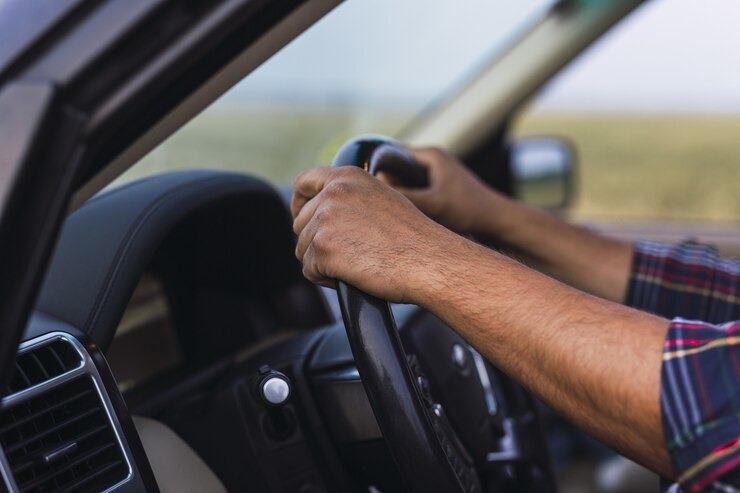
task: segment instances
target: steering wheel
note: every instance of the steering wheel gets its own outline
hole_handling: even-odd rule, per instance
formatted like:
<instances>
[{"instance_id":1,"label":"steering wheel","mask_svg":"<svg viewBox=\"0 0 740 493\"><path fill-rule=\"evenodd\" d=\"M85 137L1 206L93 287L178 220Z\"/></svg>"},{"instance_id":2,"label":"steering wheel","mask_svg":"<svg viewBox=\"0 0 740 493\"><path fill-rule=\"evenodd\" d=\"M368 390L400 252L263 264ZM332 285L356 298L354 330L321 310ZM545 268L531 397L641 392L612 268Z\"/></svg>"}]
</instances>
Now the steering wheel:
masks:
<instances>
[{"instance_id":1,"label":"steering wheel","mask_svg":"<svg viewBox=\"0 0 740 493\"><path fill-rule=\"evenodd\" d=\"M489 450L481 464L479 449L474 458L465 446L471 440L463 441L449 421L442 406L432 398L428 381L416 359L406 354L389 304L341 281L337 281L338 300L352 353L371 406L396 467L410 491L427 493L431 491L476 493L483 491L478 471L499 469L506 481L515 483L517 491L555 492L557 488L550 466L549 456L534 400L527 392L503 374L496 377L510 402L508 415L497 415L498 425L507 430L494 450ZM408 187L426 187L429 183L427 172L404 147L389 139L377 136L364 136L347 142L337 153L332 166L357 166L374 175L380 172L388 173L396 183ZM486 365L481 358L481 364L487 373Z\"/></svg>"},{"instance_id":2,"label":"steering wheel","mask_svg":"<svg viewBox=\"0 0 740 493\"><path fill-rule=\"evenodd\" d=\"M420 492L434 491L476 493L481 491L481 485L473 463L450 425L441 406L433 401L426 387L424 377L417 368L412 369L400 340L397 328L388 302L369 295L339 280L337 290L340 307L352 352L370 403L396 466L411 491ZM387 171L402 185L421 188L429 183L426 170L415 162L409 152L399 145L381 137L366 137L350 141L341 148L335 158L333 166L358 166L373 174Z\"/></svg>"}]
</instances>

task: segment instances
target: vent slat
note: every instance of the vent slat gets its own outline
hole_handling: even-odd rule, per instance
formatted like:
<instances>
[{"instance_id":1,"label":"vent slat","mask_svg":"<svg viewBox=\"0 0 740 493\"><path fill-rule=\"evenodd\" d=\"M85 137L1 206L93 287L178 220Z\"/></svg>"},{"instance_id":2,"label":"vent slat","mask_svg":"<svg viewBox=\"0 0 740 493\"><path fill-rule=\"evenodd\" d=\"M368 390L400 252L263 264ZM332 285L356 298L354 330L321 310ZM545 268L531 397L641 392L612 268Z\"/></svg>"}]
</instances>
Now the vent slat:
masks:
<instances>
[{"instance_id":1,"label":"vent slat","mask_svg":"<svg viewBox=\"0 0 740 493\"><path fill-rule=\"evenodd\" d=\"M16 375L22 383L22 385L26 388L30 387L32 385L31 381L22 367L18 362L16 362L15 367Z\"/></svg>"},{"instance_id":2,"label":"vent slat","mask_svg":"<svg viewBox=\"0 0 740 493\"><path fill-rule=\"evenodd\" d=\"M5 396L22 391L40 383L68 372L80 366L82 362L80 355L69 342L60 338L51 341L46 345L28 350L16 356L15 369L8 387L4 392Z\"/></svg>"},{"instance_id":3,"label":"vent slat","mask_svg":"<svg viewBox=\"0 0 740 493\"><path fill-rule=\"evenodd\" d=\"M107 443L109 444L102 445L88 452L72 461L65 464L66 468L70 469L89 460L93 457L104 452L114 446L114 443ZM47 482L54 477L58 473L53 470L50 472L36 478L32 481L25 484L21 489L21 492L30 491Z\"/></svg>"},{"instance_id":4,"label":"vent slat","mask_svg":"<svg viewBox=\"0 0 740 493\"><path fill-rule=\"evenodd\" d=\"M57 365L58 371L60 374L66 371L66 366L60 357L57 351L55 350L53 345L49 345L42 348L47 351L51 358Z\"/></svg>"},{"instance_id":5,"label":"vent slat","mask_svg":"<svg viewBox=\"0 0 740 493\"><path fill-rule=\"evenodd\" d=\"M9 405L0 408L0 445L4 451L11 471L21 492L63 493L68 492L91 493L105 490L125 479L129 473L126 459L94 382L88 374L82 374L71 379L56 380L22 397L6 401ZM80 354L66 338L57 338L45 344L33 347L16 358L16 372L10 392L17 392L49 380L83 366Z\"/></svg>"},{"instance_id":6,"label":"vent slat","mask_svg":"<svg viewBox=\"0 0 740 493\"><path fill-rule=\"evenodd\" d=\"M125 466L122 461L117 461L97 470L94 470L83 476L77 481L61 490L57 493L67 493L75 491L80 491L84 485L109 472L117 467Z\"/></svg>"},{"instance_id":7,"label":"vent slat","mask_svg":"<svg viewBox=\"0 0 740 493\"><path fill-rule=\"evenodd\" d=\"M12 429L27 423L44 415L50 412L58 409L79 399L89 396L94 392L93 389L87 389L75 395L36 412L21 419L19 419L10 424L0 427L0 435L1 435Z\"/></svg>"},{"instance_id":8,"label":"vent slat","mask_svg":"<svg viewBox=\"0 0 740 493\"><path fill-rule=\"evenodd\" d=\"M93 436L102 431L108 429L108 424L104 424L93 428L88 431L77 437L77 441L82 441Z\"/></svg>"},{"instance_id":9,"label":"vent slat","mask_svg":"<svg viewBox=\"0 0 740 493\"><path fill-rule=\"evenodd\" d=\"M47 429L40 433L22 441L14 444L10 447L4 448L6 455L10 455L22 448L42 439L47 436L63 429L81 420L89 417L101 411L97 408L93 408L72 417L57 424L52 427Z\"/></svg>"},{"instance_id":10,"label":"vent slat","mask_svg":"<svg viewBox=\"0 0 740 493\"><path fill-rule=\"evenodd\" d=\"M14 476L15 476L22 473L30 468L34 465L33 461L27 461L25 462L20 464L16 466L12 467L12 472Z\"/></svg>"},{"instance_id":11,"label":"vent slat","mask_svg":"<svg viewBox=\"0 0 740 493\"><path fill-rule=\"evenodd\" d=\"M42 364L35 352L30 352L29 355L32 361L37 365L38 369L43 377L43 380L47 380L50 379L50 375L46 368L44 364Z\"/></svg>"}]
</instances>

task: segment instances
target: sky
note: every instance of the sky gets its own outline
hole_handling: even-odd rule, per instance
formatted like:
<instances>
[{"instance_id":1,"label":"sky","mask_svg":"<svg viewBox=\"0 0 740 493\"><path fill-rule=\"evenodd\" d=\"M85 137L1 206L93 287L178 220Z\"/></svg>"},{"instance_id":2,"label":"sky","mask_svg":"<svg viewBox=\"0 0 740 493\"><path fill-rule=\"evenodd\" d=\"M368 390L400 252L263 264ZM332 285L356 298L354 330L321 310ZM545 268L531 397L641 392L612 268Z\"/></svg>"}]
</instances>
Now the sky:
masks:
<instances>
[{"instance_id":1,"label":"sky","mask_svg":"<svg viewBox=\"0 0 740 493\"><path fill-rule=\"evenodd\" d=\"M740 109L740 0L653 0L640 8L593 46L553 82L540 100L544 107L577 108L595 107L649 110L682 110L739 113Z\"/></svg>"},{"instance_id":2,"label":"sky","mask_svg":"<svg viewBox=\"0 0 740 493\"><path fill-rule=\"evenodd\" d=\"M232 90L227 98L325 103L403 105L410 108L421 107L451 91L541 17L553 0L348 0L274 57ZM539 106L548 109L672 111L690 111L740 113L740 0L651 0L599 41L551 83L539 97Z\"/></svg>"}]
</instances>

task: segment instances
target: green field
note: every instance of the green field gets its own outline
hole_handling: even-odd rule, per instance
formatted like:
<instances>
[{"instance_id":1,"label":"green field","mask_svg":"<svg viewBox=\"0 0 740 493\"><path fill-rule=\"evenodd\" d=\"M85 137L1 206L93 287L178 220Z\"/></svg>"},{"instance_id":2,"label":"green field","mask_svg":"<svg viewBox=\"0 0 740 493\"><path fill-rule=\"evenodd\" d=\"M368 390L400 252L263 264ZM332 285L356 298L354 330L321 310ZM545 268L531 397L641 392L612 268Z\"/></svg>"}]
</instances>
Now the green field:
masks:
<instances>
[{"instance_id":1,"label":"green field","mask_svg":"<svg viewBox=\"0 0 740 493\"><path fill-rule=\"evenodd\" d=\"M577 217L614 220L650 220L654 219L740 221L740 117L599 115L532 115L522 120L515 131L521 135L544 134L565 136L574 142L580 156L576 179L577 197L572 211ZM182 129L125 175L122 180L169 170L198 167L233 169L258 175L277 183L289 183L298 171L316 165L326 165L339 144L355 134L371 132L393 134L399 131L407 118L404 114L364 113L360 118L345 111L305 107L276 107L235 105L209 110Z\"/></svg>"},{"instance_id":2,"label":"green field","mask_svg":"<svg viewBox=\"0 0 740 493\"><path fill-rule=\"evenodd\" d=\"M520 134L551 134L565 136L574 141L579 157L576 204L573 212L581 217L609 219L651 219L740 221L740 117L592 115L549 115L529 118L522 121L517 130Z\"/></svg>"},{"instance_id":3,"label":"green field","mask_svg":"<svg viewBox=\"0 0 740 493\"><path fill-rule=\"evenodd\" d=\"M359 133L380 133L390 135L397 133L406 119L405 115L392 115L385 113L374 115L366 114L360 119L343 110L301 106L297 108L286 106L235 105L224 108L212 108L198 116L145 158L121 178L126 180L153 173L186 168L215 168L241 171L257 175L279 184L291 183L298 171L314 166L329 164L334 153L344 141Z\"/></svg>"}]
</instances>

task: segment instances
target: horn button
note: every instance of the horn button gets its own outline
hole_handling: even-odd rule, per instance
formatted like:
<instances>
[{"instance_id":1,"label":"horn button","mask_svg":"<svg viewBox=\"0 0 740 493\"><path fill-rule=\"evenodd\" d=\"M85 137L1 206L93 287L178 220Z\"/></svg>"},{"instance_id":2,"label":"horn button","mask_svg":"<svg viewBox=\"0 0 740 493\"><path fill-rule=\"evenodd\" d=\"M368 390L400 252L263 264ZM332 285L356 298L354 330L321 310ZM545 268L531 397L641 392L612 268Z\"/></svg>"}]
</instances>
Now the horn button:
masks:
<instances>
[{"instance_id":1,"label":"horn button","mask_svg":"<svg viewBox=\"0 0 740 493\"><path fill-rule=\"evenodd\" d=\"M420 310L418 314L401 327L401 336L408 354L413 354L428 381L429 390L443 406L451 424L454 428L466 450L477 464L483 464L490 449L496 438L494 418L491 414L491 408L486 401L486 394L480 379L473 356L466 342L433 314Z\"/></svg>"}]
</instances>

